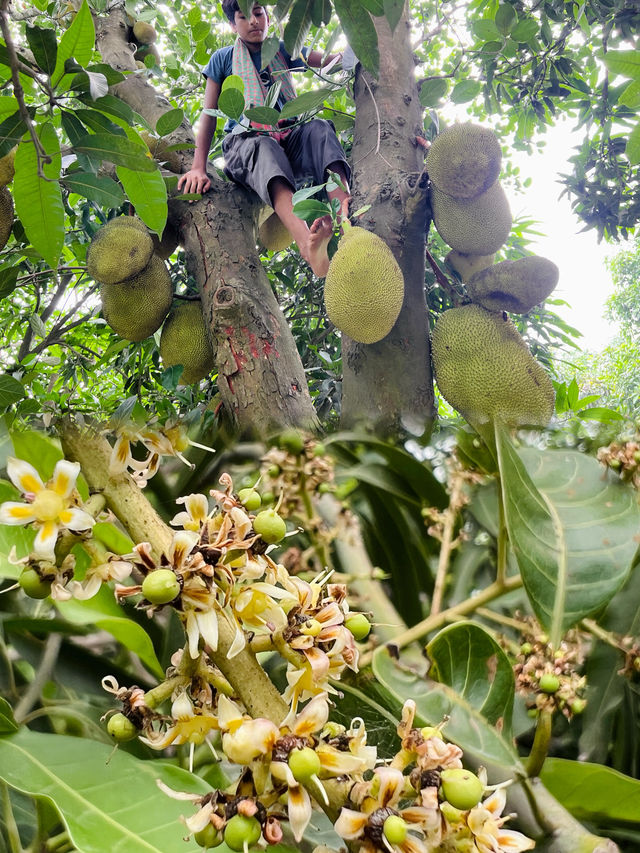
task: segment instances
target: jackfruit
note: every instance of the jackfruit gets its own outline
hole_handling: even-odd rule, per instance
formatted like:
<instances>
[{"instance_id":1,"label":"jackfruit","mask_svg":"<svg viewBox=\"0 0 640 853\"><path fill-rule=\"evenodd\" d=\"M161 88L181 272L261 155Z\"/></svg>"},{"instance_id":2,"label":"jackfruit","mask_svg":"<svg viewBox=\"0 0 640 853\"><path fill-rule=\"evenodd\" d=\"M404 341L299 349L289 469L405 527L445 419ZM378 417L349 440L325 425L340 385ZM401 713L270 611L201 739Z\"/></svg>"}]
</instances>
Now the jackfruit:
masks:
<instances>
[{"instance_id":1,"label":"jackfruit","mask_svg":"<svg viewBox=\"0 0 640 853\"><path fill-rule=\"evenodd\" d=\"M438 190L458 199L471 199L483 193L493 185L499 174L502 154L500 144L492 130L470 123L455 124L445 130L434 139L429 150L426 162L426 168L432 183Z\"/></svg>"},{"instance_id":2,"label":"jackfruit","mask_svg":"<svg viewBox=\"0 0 640 853\"><path fill-rule=\"evenodd\" d=\"M511 229L512 219L508 201L500 183L496 182L492 187L474 199L468 200L456 200L432 186L431 201L434 223L438 232L445 242L457 251L465 254L488 255L497 251L505 242Z\"/></svg>"},{"instance_id":3,"label":"jackfruit","mask_svg":"<svg viewBox=\"0 0 640 853\"><path fill-rule=\"evenodd\" d=\"M485 269L494 263L495 253L486 255L465 254L452 249L446 256L445 260L458 275L463 282L467 282L471 276L480 271Z\"/></svg>"},{"instance_id":4,"label":"jackfruit","mask_svg":"<svg viewBox=\"0 0 640 853\"><path fill-rule=\"evenodd\" d=\"M0 189L0 249L4 248L10 236L13 224L14 216L14 203L10 192L5 186Z\"/></svg>"},{"instance_id":5,"label":"jackfruit","mask_svg":"<svg viewBox=\"0 0 640 853\"><path fill-rule=\"evenodd\" d=\"M133 34L136 41L141 44L152 44L157 38L157 33L154 27L147 22L138 20L133 24Z\"/></svg>"},{"instance_id":6,"label":"jackfruit","mask_svg":"<svg viewBox=\"0 0 640 853\"><path fill-rule=\"evenodd\" d=\"M354 340L366 344L377 342L388 335L394 325L402 307L404 296L404 280L402 272L391 250L379 236L360 227L352 227L346 230L330 263L325 282L324 299L328 315L335 326Z\"/></svg>"},{"instance_id":7,"label":"jackfruit","mask_svg":"<svg viewBox=\"0 0 640 853\"><path fill-rule=\"evenodd\" d=\"M155 64L160 65L160 56L157 50L153 44L141 44L134 55L134 60L143 62L146 68L147 66L145 61L147 56L152 56Z\"/></svg>"},{"instance_id":8,"label":"jackfruit","mask_svg":"<svg viewBox=\"0 0 640 853\"><path fill-rule=\"evenodd\" d=\"M294 238L271 207L265 207L261 212L258 221L258 238L260 243L265 249L275 252L283 250L290 246Z\"/></svg>"},{"instance_id":9,"label":"jackfruit","mask_svg":"<svg viewBox=\"0 0 640 853\"><path fill-rule=\"evenodd\" d=\"M163 327L160 340L160 355L165 368L182 363L184 369L180 380L182 384L193 384L206 376L215 369L214 355L207 336L205 322L200 301L191 301L183 303L172 309Z\"/></svg>"},{"instance_id":10,"label":"jackfruit","mask_svg":"<svg viewBox=\"0 0 640 853\"><path fill-rule=\"evenodd\" d=\"M492 311L507 311L517 313L525 313L545 299L557 285L559 274L558 267L550 260L536 255L513 260L503 261L472 276L467 283L467 291L473 301Z\"/></svg>"},{"instance_id":11,"label":"jackfruit","mask_svg":"<svg viewBox=\"0 0 640 853\"><path fill-rule=\"evenodd\" d=\"M141 341L153 334L160 326L170 310L173 294L171 278L163 260L153 253L149 264L138 275L121 282L101 285L100 291L105 319L118 335L130 341Z\"/></svg>"},{"instance_id":12,"label":"jackfruit","mask_svg":"<svg viewBox=\"0 0 640 853\"><path fill-rule=\"evenodd\" d=\"M443 397L474 426L496 420L511 426L531 425L545 426L551 418L554 410L554 388L543 368L532 355L522 337L506 314L491 312L478 305L471 304L445 311L437 320L432 336L432 352L435 377Z\"/></svg>"},{"instance_id":13,"label":"jackfruit","mask_svg":"<svg viewBox=\"0 0 640 853\"><path fill-rule=\"evenodd\" d=\"M149 264L153 251L153 243L144 223L134 217L123 216L111 220L95 233L87 254L87 269L89 274L95 281L109 285L138 275Z\"/></svg>"},{"instance_id":14,"label":"jackfruit","mask_svg":"<svg viewBox=\"0 0 640 853\"><path fill-rule=\"evenodd\" d=\"M0 187L3 187L12 181L15 173L14 163L16 150L16 146L0 159Z\"/></svg>"},{"instance_id":15,"label":"jackfruit","mask_svg":"<svg viewBox=\"0 0 640 853\"><path fill-rule=\"evenodd\" d=\"M140 135L155 160L165 165L172 172L179 173L182 168L182 160L178 150L173 150L163 139L156 137L145 131L140 131Z\"/></svg>"}]
</instances>

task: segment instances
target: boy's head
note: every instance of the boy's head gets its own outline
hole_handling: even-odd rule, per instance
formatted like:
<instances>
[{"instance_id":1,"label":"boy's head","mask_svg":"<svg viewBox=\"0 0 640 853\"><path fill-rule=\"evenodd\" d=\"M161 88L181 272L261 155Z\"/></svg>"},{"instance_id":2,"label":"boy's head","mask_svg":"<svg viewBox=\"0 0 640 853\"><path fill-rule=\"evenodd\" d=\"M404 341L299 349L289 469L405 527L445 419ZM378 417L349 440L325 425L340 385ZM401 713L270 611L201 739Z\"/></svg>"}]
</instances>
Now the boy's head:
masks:
<instances>
[{"instance_id":1,"label":"boy's head","mask_svg":"<svg viewBox=\"0 0 640 853\"><path fill-rule=\"evenodd\" d=\"M224 13L230 22L234 31L238 31L238 23L242 26L242 22L249 24L255 24L255 27L252 26L252 30L257 29L264 22L265 34L268 21L268 14L266 9L260 4L253 4L251 14L247 18L241 11L237 0L222 0L221 6ZM241 38L243 38L243 33L239 32Z\"/></svg>"}]
</instances>

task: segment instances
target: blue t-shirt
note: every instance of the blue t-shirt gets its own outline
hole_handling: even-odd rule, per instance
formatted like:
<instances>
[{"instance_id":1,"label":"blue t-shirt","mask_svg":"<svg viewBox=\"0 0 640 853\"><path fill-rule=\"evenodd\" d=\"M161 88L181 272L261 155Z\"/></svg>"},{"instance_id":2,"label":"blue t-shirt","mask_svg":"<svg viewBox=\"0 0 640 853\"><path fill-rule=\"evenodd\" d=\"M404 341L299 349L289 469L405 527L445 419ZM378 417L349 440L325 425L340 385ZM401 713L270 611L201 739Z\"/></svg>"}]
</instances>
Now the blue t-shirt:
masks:
<instances>
[{"instance_id":1,"label":"blue t-shirt","mask_svg":"<svg viewBox=\"0 0 640 853\"><path fill-rule=\"evenodd\" d=\"M232 66L233 44L219 49L213 53L209 61L202 71L204 76L211 79L221 86L225 79L233 73ZM273 83L273 79L267 69L261 70L261 50L250 54L255 67L268 91ZM287 67L291 70L305 70L307 66L302 58L292 59L281 40L279 50L286 61ZM275 108L281 110L286 101L280 92ZM225 126L225 132L230 130L238 123L229 119ZM307 48L303 48L301 52L303 57L307 57Z\"/></svg>"}]
</instances>

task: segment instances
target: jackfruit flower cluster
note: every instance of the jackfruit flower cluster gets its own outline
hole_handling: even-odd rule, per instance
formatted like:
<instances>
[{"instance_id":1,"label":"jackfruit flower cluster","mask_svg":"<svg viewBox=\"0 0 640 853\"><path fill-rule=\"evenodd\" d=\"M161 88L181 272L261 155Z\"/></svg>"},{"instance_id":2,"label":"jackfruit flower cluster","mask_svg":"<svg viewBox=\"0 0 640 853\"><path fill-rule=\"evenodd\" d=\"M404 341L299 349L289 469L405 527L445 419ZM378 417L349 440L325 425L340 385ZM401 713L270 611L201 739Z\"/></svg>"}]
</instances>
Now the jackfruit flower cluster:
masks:
<instances>
[{"instance_id":1,"label":"jackfruit flower cluster","mask_svg":"<svg viewBox=\"0 0 640 853\"><path fill-rule=\"evenodd\" d=\"M613 442L607 446L600 447L597 452L597 459L620 477L623 481L628 482L636 489L640 487L640 436L635 436L634 438L625 442Z\"/></svg>"}]
</instances>

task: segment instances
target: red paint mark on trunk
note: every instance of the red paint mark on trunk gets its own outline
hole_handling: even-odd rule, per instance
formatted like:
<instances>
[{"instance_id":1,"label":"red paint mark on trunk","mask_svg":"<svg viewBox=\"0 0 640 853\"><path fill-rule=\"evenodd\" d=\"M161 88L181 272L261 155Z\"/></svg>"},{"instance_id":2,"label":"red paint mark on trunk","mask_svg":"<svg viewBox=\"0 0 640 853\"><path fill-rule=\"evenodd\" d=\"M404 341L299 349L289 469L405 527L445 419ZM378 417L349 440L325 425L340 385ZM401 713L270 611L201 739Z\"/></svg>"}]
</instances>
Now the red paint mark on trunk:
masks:
<instances>
[{"instance_id":1,"label":"red paint mark on trunk","mask_svg":"<svg viewBox=\"0 0 640 853\"><path fill-rule=\"evenodd\" d=\"M256 335L245 328L241 329L248 338L249 350L251 354L254 359L258 359L260 355L256 342Z\"/></svg>"},{"instance_id":2,"label":"red paint mark on trunk","mask_svg":"<svg viewBox=\"0 0 640 853\"><path fill-rule=\"evenodd\" d=\"M229 337L230 337L235 333L235 329L231 326L227 326L225 329L225 334Z\"/></svg>"},{"instance_id":3,"label":"red paint mark on trunk","mask_svg":"<svg viewBox=\"0 0 640 853\"><path fill-rule=\"evenodd\" d=\"M277 349L268 341L263 341L263 355L266 359L272 356L275 358L279 358L279 353Z\"/></svg>"}]
</instances>

